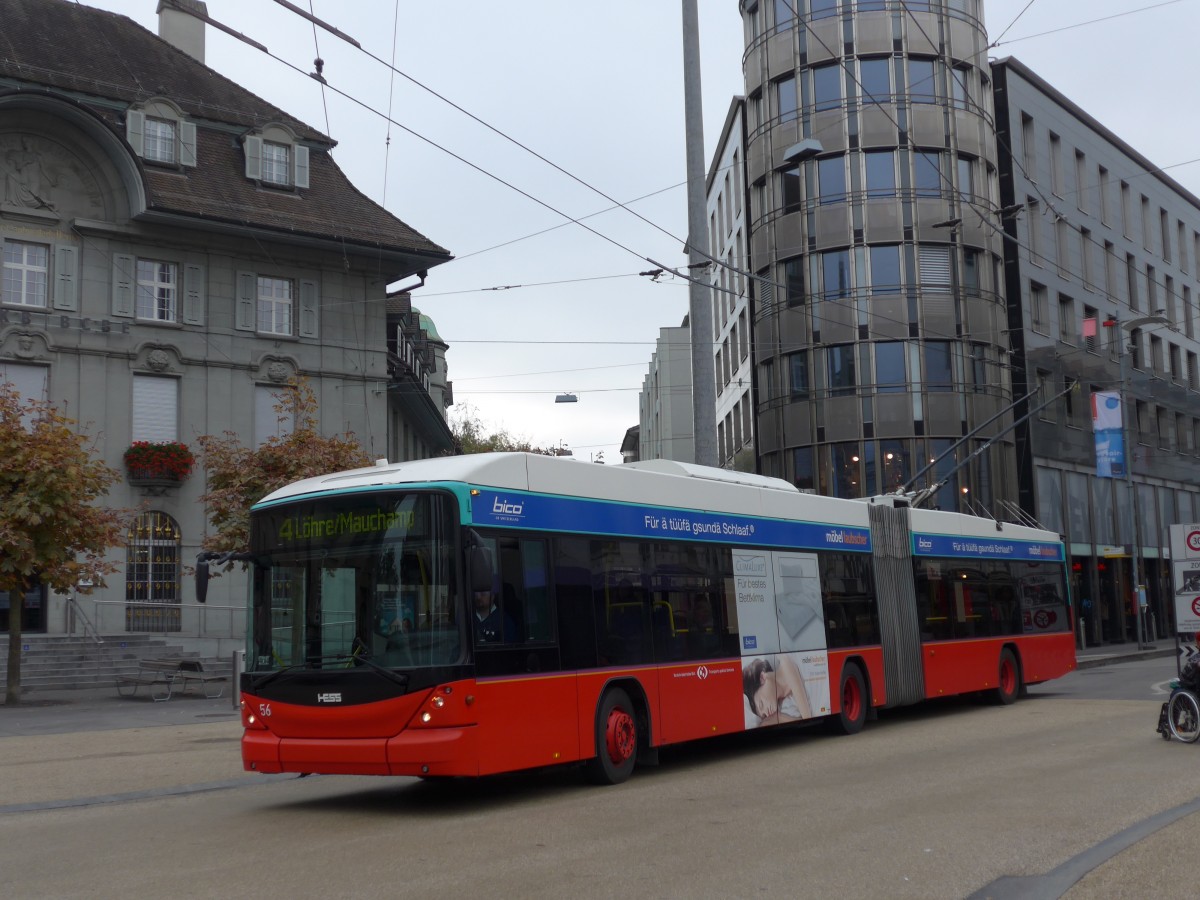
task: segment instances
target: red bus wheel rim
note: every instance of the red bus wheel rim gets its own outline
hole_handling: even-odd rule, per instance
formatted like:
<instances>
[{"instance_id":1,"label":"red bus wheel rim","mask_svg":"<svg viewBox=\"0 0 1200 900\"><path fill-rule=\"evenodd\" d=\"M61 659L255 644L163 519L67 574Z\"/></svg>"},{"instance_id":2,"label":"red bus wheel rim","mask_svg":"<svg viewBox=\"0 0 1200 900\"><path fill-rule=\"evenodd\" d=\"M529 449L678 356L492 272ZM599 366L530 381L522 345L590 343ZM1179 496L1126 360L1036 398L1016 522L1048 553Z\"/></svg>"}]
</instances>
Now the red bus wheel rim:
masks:
<instances>
[{"instance_id":1,"label":"red bus wheel rim","mask_svg":"<svg viewBox=\"0 0 1200 900\"><path fill-rule=\"evenodd\" d=\"M1011 660L1007 658L1001 661L1000 682L1002 691L1007 694L1014 692L1016 688L1016 673L1015 666Z\"/></svg>"},{"instance_id":2,"label":"red bus wheel rim","mask_svg":"<svg viewBox=\"0 0 1200 900\"><path fill-rule=\"evenodd\" d=\"M847 678L842 691L842 711L844 716L853 721L857 720L861 712L862 697L858 681L854 678Z\"/></svg>"},{"instance_id":3,"label":"red bus wheel rim","mask_svg":"<svg viewBox=\"0 0 1200 900\"><path fill-rule=\"evenodd\" d=\"M616 764L624 763L634 755L636 746L636 734L634 720L628 713L619 708L614 708L609 715L606 727L606 749L610 759Z\"/></svg>"}]
</instances>

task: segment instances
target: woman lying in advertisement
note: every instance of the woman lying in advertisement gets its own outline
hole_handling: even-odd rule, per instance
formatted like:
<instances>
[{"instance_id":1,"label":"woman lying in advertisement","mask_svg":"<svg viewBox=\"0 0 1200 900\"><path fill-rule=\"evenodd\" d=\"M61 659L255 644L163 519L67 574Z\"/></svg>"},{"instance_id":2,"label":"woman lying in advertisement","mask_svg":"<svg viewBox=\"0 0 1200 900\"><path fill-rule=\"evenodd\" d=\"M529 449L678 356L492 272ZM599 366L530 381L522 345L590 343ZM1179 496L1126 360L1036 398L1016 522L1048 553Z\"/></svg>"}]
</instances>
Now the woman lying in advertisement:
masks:
<instances>
[{"instance_id":1,"label":"woman lying in advertisement","mask_svg":"<svg viewBox=\"0 0 1200 900\"><path fill-rule=\"evenodd\" d=\"M743 667L743 685L750 709L757 719L750 727L791 722L811 718L812 713L805 684L797 665L789 656L781 655L776 658L777 671L767 659L755 658Z\"/></svg>"}]
</instances>

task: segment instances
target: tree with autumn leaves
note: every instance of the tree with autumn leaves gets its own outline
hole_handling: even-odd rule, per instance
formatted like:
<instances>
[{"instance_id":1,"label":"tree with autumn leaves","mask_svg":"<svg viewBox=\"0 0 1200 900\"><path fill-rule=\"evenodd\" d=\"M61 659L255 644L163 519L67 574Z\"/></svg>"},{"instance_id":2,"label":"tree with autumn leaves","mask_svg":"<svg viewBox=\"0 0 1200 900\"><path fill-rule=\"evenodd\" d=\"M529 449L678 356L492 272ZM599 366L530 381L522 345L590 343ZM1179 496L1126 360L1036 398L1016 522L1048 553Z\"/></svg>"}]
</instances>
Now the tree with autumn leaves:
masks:
<instances>
[{"instance_id":1,"label":"tree with autumn leaves","mask_svg":"<svg viewBox=\"0 0 1200 900\"><path fill-rule=\"evenodd\" d=\"M21 616L25 592L40 584L58 591L88 593L102 582L103 576L115 572L119 565L105 558L107 549L123 544L125 511L96 504L120 478L119 473L94 457L91 438L75 430L77 423L46 402L23 401L10 385L0 383L0 591L9 592L9 643L7 664L6 703L14 706L20 699Z\"/></svg>"},{"instance_id":2,"label":"tree with autumn leaves","mask_svg":"<svg viewBox=\"0 0 1200 900\"><path fill-rule=\"evenodd\" d=\"M289 433L275 435L255 449L245 447L235 432L227 431L221 436L205 435L197 439L207 476L207 492L200 498L208 507L209 518L214 530L202 542L206 550L217 552L237 552L246 550L249 542L249 511L251 506L276 489L301 479L369 465L371 460L350 431L326 437L319 429L317 399L306 380L296 380L277 394L275 408L281 424L292 423Z\"/></svg>"}]
</instances>

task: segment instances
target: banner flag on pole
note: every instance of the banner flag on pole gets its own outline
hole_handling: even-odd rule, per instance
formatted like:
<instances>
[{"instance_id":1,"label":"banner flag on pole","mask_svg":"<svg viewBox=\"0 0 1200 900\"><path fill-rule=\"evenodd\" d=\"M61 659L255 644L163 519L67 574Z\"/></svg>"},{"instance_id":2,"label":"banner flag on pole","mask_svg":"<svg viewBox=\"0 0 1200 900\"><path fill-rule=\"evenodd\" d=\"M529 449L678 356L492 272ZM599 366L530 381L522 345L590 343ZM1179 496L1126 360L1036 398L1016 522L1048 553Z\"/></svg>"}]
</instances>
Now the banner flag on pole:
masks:
<instances>
[{"instance_id":1,"label":"banner flag on pole","mask_svg":"<svg viewBox=\"0 0 1200 900\"><path fill-rule=\"evenodd\" d=\"M1120 393L1115 391L1095 392L1091 395L1092 416L1098 477L1116 478L1125 476L1125 456L1123 422Z\"/></svg>"}]
</instances>

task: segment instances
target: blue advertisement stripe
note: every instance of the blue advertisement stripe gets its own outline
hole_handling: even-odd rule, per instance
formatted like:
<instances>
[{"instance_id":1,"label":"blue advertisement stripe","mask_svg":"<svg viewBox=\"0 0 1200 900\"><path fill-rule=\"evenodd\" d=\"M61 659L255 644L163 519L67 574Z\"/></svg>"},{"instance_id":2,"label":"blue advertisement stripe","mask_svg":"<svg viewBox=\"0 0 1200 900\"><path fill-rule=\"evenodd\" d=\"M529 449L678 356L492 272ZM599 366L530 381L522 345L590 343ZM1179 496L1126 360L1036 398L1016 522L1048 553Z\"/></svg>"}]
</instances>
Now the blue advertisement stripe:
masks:
<instances>
[{"instance_id":1,"label":"blue advertisement stripe","mask_svg":"<svg viewBox=\"0 0 1200 900\"><path fill-rule=\"evenodd\" d=\"M913 533L912 538L912 551L914 556L1014 560L1034 562L1061 562L1065 560L1063 544L1059 543L1020 541L986 538Z\"/></svg>"},{"instance_id":2,"label":"blue advertisement stripe","mask_svg":"<svg viewBox=\"0 0 1200 900\"><path fill-rule=\"evenodd\" d=\"M762 518L720 513L712 513L510 491L502 492L481 488L470 500L473 524L547 531L673 540L685 540L741 545L815 549L838 549L850 552L871 552L870 532L867 528Z\"/></svg>"}]
</instances>

